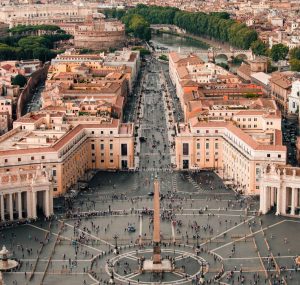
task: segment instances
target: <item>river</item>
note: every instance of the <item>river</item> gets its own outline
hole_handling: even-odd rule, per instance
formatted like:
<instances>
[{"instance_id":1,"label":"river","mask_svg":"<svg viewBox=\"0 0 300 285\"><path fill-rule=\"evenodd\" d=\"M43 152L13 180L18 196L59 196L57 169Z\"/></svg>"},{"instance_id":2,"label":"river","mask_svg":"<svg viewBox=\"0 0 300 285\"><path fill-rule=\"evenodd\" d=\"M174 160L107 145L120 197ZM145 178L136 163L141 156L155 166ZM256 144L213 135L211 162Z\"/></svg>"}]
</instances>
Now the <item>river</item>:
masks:
<instances>
[{"instance_id":1,"label":"river","mask_svg":"<svg viewBox=\"0 0 300 285\"><path fill-rule=\"evenodd\" d=\"M170 51L175 51L180 52L181 49L184 49L185 51L190 49L190 52L203 52L203 50L207 50L208 48L206 43L200 41L192 38L179 36L180 35L176 35L164 33L154 33L152 34L152 38L151 40L155 47L166 49ZM216 63L227 63L227 59L223 57L218 57L215 59ZM205 61L209 60L208 59L207 56L202 56L201 58Z\"/></svg>"}]
</instances>

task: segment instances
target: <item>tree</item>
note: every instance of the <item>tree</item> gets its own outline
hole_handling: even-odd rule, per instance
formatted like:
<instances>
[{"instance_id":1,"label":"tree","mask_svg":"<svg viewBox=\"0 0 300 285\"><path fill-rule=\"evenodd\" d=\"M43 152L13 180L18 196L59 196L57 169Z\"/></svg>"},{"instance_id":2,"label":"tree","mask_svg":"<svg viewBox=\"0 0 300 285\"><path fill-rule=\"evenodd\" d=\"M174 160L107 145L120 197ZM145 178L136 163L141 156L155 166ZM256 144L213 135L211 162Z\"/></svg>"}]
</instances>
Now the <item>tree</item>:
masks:
<instances>
[{"instance_id":1,"label":"tree","mask_svg":"<svg viewBox=\"0 0 300 285\"><path fill-rule=\"evenodd\" d=\"M290 59L289 64L290 62L291 70L294 71L300 72L300 60L298 59L293 58L295 59Z\"/></svg>"},{"instance_id":2,"label":"tree","mask_svg":"<svg viewBox=\"0 0 300 285\"><path fill-rule=\"evenodd\" d=\"M291 59L296 59L300 60L300 47L296 47L296 48L291 49L289 53Z\"/></svg>"},{"instance_id":3,"label":"tree","mask_svg":"<svg viewBox=\"0 0 300 285\"><path fill-rule=\"evenodd\" d=\"M262 41L259 39L251 43L251 49L254 54L259 56L264 55L264 57L267 53L268 48L266 44Z\"/></svg>"},{"instance_id":4,"label":"tree","mask_svg":"<svg viewBox=\"0 0 300 285\"><path fill-rule=\"evenodd\" d=\"M24 76L20 74L16 75L12 80L12 84L14 85L17 85L21 87L24 87L25 86L27 82L27 78Z\"/></svg>"},{"instance_id":5,"label":"tree","mask_svg":"<svg viewBox=\"0 0 300 285\"><path fill-rule=\"evenodd\" d=\"M276 62L280 60L284 60L286 57L288 53L289 49L288 47L282 44L277 44L273 45L270 52L270 56L272 59L272 60Z\"/></svg>"},{"instance_id":6,"label":"tree","mask_svg":"<svg viewBox=\"0 0 300 285\"><path fill-rule=\"evenodd\" d=\"M135 37L146 40L147 41L151 39L151 35L150 24L141 15L133 14L128 14L122 18L122 20L126 27L127 33L132 33Z\"/></svg>"}]
</instances>

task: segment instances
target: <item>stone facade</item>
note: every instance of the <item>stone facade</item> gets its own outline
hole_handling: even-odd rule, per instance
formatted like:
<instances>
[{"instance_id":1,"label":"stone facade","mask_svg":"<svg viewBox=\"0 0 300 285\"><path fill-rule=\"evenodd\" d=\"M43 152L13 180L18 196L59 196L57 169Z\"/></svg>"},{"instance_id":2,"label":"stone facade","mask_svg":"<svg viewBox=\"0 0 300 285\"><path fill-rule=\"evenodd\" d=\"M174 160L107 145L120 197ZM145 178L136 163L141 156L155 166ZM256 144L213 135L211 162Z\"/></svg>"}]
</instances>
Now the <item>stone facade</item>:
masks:
<instances>
[{"instance_id":1,"label":"stone facade","mask_svg":"<svg viewBox=\"0 0 300 285\"><path fill-rule=\"evenodd\" d=\"M114 48L123 46L125 41L125 26L120 21L114 20L110 20L100 19L96 20L88 19L88 21L79 25L76 25L75 30L74 39L74 43L76 48L85 48L97 50L106 50L110 48Z\"/></svg>"}]
</instances>

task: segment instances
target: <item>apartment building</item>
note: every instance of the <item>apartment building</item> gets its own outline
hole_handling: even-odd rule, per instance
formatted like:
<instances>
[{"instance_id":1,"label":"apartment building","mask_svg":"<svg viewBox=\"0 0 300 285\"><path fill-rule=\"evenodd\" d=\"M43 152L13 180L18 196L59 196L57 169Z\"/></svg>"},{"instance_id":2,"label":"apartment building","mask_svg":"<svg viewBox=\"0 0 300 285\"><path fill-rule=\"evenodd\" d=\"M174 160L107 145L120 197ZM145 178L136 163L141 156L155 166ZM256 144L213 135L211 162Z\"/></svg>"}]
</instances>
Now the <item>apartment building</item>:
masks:
<instances>
[{"instance_id":1,"label":"apartment building","mask_svg":"<svg viewBox=\"0 0 300 285\"><path fill-rule=\"evenodd\" d=\"M133 124L122 124L119 120L111 119L106 121L96 117L68 117L65 113L48 110L26 115L15 121L13 130L0 137L0 174L28 171L34 171L40 167L43 171L47 172L50 178L54 196L59 196L76 183L79 178L83 176L86 170L94 168L101 169L125 169L134 168L134 161Z\"/></svg>"},{"instance_id":2,"label":"apartment building","mask_svg":"<svg viewBox=\"0 0 300 285\"><path fill-rule=\"evenodd\" d=\"M193 120L188 124L177 125L175 142L176 164L176 169L219 169L223 174L223 178L232 182L242 192L247 195L258 195L260 192L260 184L261 168L264 163L271 161L280 165L285 165L286 161L286 147L282 145L281 131L273 129L257 133L249 133L237 127L231 122L202 122L197 120Z\"/></svg>"}]
</instances>

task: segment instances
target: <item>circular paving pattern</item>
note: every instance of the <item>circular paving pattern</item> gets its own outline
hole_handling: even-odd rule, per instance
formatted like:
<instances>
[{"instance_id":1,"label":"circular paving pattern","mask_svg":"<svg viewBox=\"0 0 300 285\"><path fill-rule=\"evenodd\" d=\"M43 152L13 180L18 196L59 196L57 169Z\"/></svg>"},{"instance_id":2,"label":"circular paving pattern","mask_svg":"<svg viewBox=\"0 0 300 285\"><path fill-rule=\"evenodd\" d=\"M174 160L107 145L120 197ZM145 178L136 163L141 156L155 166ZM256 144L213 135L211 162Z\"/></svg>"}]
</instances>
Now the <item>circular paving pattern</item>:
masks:
<instances>
[{"instance_id":1,"label":"circular paving pattern","mask_svg":"<svg viewBox=\"0 0 300 285\"><path fill-rule=\"evenodd\" d=\"M200 277L202 273L204 274L209 271L209 263L202 257L192 252L191 248L184 249L174 248L161 248L161 254L163 259L175 259L175 269L171 272L158 273L146 272L140 271L141 257L150 260L153 252L153 248L148 248L146 249L138 249L134 251L128 251L113 257L108 260L105 270L109 276L113 270L114 279L125 284L147 284L151 284L154 282L158 282L161 284L184 284L189 283L193 280ZM164 281L165 278L168 281Z\"/></svg>"}]
</instances>

